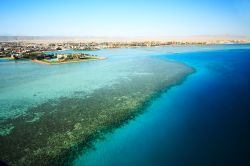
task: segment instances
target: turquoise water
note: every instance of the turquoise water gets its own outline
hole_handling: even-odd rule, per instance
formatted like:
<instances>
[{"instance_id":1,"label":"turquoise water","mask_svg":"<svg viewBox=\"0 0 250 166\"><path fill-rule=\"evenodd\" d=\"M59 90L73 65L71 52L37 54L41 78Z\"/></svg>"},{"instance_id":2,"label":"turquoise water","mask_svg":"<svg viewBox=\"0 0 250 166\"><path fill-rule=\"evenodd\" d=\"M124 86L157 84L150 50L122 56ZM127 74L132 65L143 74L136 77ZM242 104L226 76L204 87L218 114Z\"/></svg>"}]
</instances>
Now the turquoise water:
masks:
<instances>
[{"instance_id":1,"label":"turquoise water","mask_svg":"<svg viewBox=\"0 0 250 166\"><path fill-rule=\"evenodd\" d=\"M62 96L69 96L75 93L75 91L83 91L86 93L90 93L99 88L111 85L117 83L120 79L130 77L131 73L135 74L137 73L132 71L137 65L137 61L141 61L146 58L154 55L158 55L166 53L174 53L193 50L210 50L221 46L198 47L200 46L184 47L180 47L163 47L153 48L131 49L111 49L96 51L87 51L86 53L107 57L108 61L101 61L72 64L57 65L55 66L40 65L27 61L10 61L3 59L0 60L0 104L1 105L0 120L23 114L28 107L35 106L48 100L58 98ZM73 52L71 51L63 51L66 52Z\"/></svg>"},{"instance_id":2,"label":"turquoise water","mask_svg":"<svg viewBox=\"0 0 250 166\"><path fill-rule=\"evenodd\" d=\"M191 68L180 63L168 61L152 57L156 53L149 49L109 49L111 50L94 51L90 54L107 57L107 60L91 61L80 63L56 65L50 65L38 64L31 61L1 61L0 70L1 79L0 80L0 102L1 106L0 117L0 159L11 165L32 165L36 164L55 165L59 163L70 163L77 155L81 151L87 147L91 147L91 141L97 137L101 137L104 132L109 131L134 118L137 114L142 112L150 99L160 91L178 83L186 76L194 72Z\"/></svg>"},{"instance_id":3,"label":"turquoise water","mask_svg":"<svg viewBox=\"0 0 250 166\"><path fill-rule=\"evenodd\" d=\"M204 165L219 165L249 165L250 133L249 135L250 120L249 122L250 110L250 45L239 46L229 46L204 48L187 53L171 54L163 54L155 56L157 58L182 62L195 68L196 72L187 78L185 82L180 85L174 87L154 100L145 113L127 125L106 136L105 140L97 141L95 145L96 148L81 156L75 161L75 165L115 166L138 165L172 165L176 166L185 165L195 166ZM166 48L160 50L164 52Z\"/></svg>"},{"instance_id":4,"label":"turquoise water","mask_svg":"<svg viewBox=\"0 0 250 166\"><path fill-rule=\"evenodd\" d=\"M46 65L38 64L28 61L11 61L0 59L0 103L1 107L0 116L0 136L1 160L29 165L36 162L52 162L45 159L54 155L53 159L57 159L69 147L78 145L82 138L81 129L88 125L92 126L92 121L84 123L78 123L87 116L95 115L103 117L110 113L125 109L131 110L135 107L145 108L140 106L150 97L150 106L146 102L146 112L122 127L106 135L106 139L95 143L95 150L84 151L74 162L75 165L167 165L206 165L218 165L229 161L224 158L233 158L245 160L247 144L242 138L249 138L241 124L235 123L231 117L239 118L248 127L244 110L248 110L249 92L249 45L211 45L209 46L172 46L148 48L124 49L110 49L95 51L88 51L84 53L107 57L108 60L58 65ZM163 89L180 82L184 76L191 73L191 69L179 62L185 63L197 71L191 75L182 83L162 93ZM239 137L231 137L230 132L239 134ZM151 99L153 92L160 94L156 97ZM233 143L240 142L237 149ZM239 156L235 155L235 151L240 151ZM237 109L239 115L234 114ZM225 153L230 150L231 154ZM90 115L86 111L90 110Z\"/></svg>"},{"instance_id":5,"label":"turquoise water","mask_svg":"<svg viewBox=\"0 0 250 166\"><path fill-rule=\"evenodd\" d=\"M62 96L68 96L72 95L77 91L83 91L86 93L91 93L96 89L114 84L121 79L126 77L131 74L131 69L128 67L133 65L134 58L123 57L124 54L122 50L111 51L107 50L96 52L109 58L109 61L101 61L89 62L74 64L55 65L51 66L45 65L40 65L27 61L11 61L1 60L0 71L0 93L1 91L0 100L1 110L0 115L0 119L5 119L22 114L28 107L38 105L36 104L42 103L50 99L58 98ZM126 53L131 55L136 53L131 52L134 50L127 50ZM119 55L119 57L114 57L111 55ZM138 54L143 54L141 50Z\"/></svg>"}]
</instances>

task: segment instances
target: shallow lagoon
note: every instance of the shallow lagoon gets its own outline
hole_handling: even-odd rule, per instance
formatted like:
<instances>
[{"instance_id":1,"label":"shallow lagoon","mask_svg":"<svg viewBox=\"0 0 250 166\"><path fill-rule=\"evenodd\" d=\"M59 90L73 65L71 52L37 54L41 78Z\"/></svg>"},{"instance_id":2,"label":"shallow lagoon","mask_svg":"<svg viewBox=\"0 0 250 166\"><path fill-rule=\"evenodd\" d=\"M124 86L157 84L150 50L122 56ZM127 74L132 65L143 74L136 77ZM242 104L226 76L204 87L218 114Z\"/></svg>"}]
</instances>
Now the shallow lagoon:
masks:
<instances>
[{"instance_id":1,"label":"shallow lagoon","mask_svg":"<svg viewBox=\"0 0 250 166\"><path fill-rule=\"evenodd\" d=\"M97 138L102 137L103 133L109 132L125 123L143 111L148 102L156 95L160 92L171 86L181 82L187 75L193 73L192 69L182 64L150 57L148 50L140 49L115 49L95 52L103 56L107 55L108 59L103 61L88 62L72 64L67 64L52 66L38 64L27 61L3 62L1 65L1 104L1 135L0 137L1 159L11 165L32 165L35 163L42 163L46 165L57 164L70 164L73 159L77 156L77 153L92 147L91 142Z\"/></svg>"}]
</instances>

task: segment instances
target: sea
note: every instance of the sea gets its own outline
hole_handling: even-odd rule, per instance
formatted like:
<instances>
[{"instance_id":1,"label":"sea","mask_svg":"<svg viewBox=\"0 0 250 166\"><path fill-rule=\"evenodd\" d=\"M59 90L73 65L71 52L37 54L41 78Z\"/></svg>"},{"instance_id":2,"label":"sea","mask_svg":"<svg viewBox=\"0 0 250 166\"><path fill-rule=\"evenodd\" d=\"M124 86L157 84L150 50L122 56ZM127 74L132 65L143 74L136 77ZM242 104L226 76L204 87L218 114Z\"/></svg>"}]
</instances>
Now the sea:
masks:
<instances>
[{"instance_id":1,"label":"sea","mask_svg":"<svg viewBox=\"0 0 250 166\"><path fill-rule=\"evenodd\" d=\"M232 166L250 166L250 55L250 45L246 44L232 45L178 46L166 46L147 48L132 48L110 49L91 51L84 51L84 53L94 54L98 56L107 57L107 60L99 61L92 61L80 63L56 65L46 65L38 64L28 61L11 61L4 59L0 59L0 122L27 114L27 108L34 107L50 100L66 97L74 96L78 91L90 95L96 90L118 84L120 79L129 80L131 73L135 76L143 74L147 75L150 70L147 65L142 65L151 61L155 63L165 62L182 64L193 69L192 73L188 75L180 82L155 95L139 115L132 120L111 132L106 133L104 138L95 140L94 147L75 156L72 165L79 166L162 166ZM15 126L9 125L1 126L0 135L5 136L11 133ZM171 66L167 69L171 74L179 70ZM39 121L39 115L32 120ZM64 53L78 52L69 50Z\"/></svg>"},{"instance_id":2,"label":"sea","mask_svg":"<svg viewBox=\"0 0 250 166\"><path fill-rule=\"evenodd\" d=\"M188 65L194 68L196 72L188 77L182 84L173 87L159 97L154 99L144 114L128 124L108 135L104 141L97 141L96 148L81 156L74 162L76 166L84 165L89 166L136 166L140 165L147 166L209 166L245 166L250 165L250 77L250 49L249 45L224 45L222 46L212 46L200 48L195 47L191 48L171 48L174 54L170 53L162 54L161 51L169 49L165 48L155 48L156 52L155 58L180 62ZM157 54L157 49L159 49L160 53Z\"/></svg>"}]
</instances>

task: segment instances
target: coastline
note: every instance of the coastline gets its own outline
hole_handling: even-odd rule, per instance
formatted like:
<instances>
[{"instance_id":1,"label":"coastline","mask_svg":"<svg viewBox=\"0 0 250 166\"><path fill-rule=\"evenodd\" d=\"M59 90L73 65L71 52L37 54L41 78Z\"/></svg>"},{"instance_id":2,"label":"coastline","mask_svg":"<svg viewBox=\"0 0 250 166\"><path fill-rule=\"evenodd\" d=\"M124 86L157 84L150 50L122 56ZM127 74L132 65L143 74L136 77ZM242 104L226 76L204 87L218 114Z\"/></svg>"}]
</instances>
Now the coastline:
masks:
<instances>
[{"instance_id":1,"label":"coastline","mask_svg":"<svg viewBox=\"0 0 250 166\"><path fill-rule=\"evenodd\" d=\"M77 60L73 60L58 62L52 62L37 60L31 60L32 62L40 64L53 65L57 65L71 63L76 63L85 62L99 60L105 60L108 58L104 57L97 57L93 58L93 57L89 59Z\"/></svg>"}]
</instances>

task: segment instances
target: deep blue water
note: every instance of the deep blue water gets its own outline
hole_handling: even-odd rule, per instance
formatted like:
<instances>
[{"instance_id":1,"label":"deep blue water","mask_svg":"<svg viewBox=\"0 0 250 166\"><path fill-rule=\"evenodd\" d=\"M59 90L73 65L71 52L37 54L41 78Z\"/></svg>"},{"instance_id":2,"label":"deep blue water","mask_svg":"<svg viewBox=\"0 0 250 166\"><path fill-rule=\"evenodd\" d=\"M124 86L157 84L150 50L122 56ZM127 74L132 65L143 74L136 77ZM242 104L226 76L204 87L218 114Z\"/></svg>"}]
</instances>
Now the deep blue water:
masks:
<instances>
[{"instance_id":1,"label":"deep blue water","mask_svg":"<svg viewBox=\"0 0 250 166\"><path fill-rule=\"evenodd\" d=\"M96 143L96 149L84 154L75 161L75 165L94 165L111 166L144 165L197 166L213 166L230 165L234 166L243 165L250 165L250 49L228 49L224 50L203 52L196 52L157 56L154 58L160 58L164 60L172 60L182 62L194 68L196 72L188 77L183 83L170 89L159 98L155 100L143 115L139 116L136 120L108 135L104 141L100 141Z\"/></svg>"}]
</instances>

